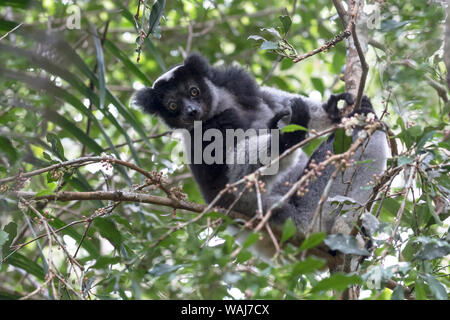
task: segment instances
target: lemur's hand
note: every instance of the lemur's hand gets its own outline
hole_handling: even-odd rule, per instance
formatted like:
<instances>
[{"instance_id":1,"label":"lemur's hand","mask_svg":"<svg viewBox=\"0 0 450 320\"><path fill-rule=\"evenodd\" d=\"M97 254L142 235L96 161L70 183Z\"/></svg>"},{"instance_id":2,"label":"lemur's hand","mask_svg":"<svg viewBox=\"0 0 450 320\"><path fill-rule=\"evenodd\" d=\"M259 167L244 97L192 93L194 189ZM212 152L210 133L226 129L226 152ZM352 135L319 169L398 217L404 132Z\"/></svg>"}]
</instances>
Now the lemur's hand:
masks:
<instances>
[{"instance_id":1,"label":"lemur's hand","mask_svg":"<svg viewBox=\"0 0 450 320\"><path fill-rule=\"evenodd\" d=\"M376 115L370 100L367 96L363 96L362 99L360 106L358 109L355 109L345 117L349 118L356 114L362 115L366 115L370 113L372 113L375 115L375 119L377 119Z\"/></svg>"},{"instance_id":2,"label":"lemur's hand","mask_svg":"<svg viewBox=\"0 0 450 320\"><path fill-rule=\"evenodd\" d=\"M370 100L367 96L363 96L362 99L361 104L358 110L354 110L355 113L361 114L365 114L370 113L370 112L375 113L372 105Z\"/></svg>"},{"instance_id":3,"label":"lemur's hand","mask_svg":"<svg viewBox=\"0 0 450 320\"><path fill-rule=\"evenodd\" d=\"M268 121L268 128L271 129L278 129L278 122L285 117L291 115L291 112L288 110L282 110L274 115L274 117Z\"/></svg>"},{"instance_id":4,"label":"lemur's hand","mask_svg":"<svg viewBox=\"0 0 450 320\"><path fill-rule=\"evenodd\" d=\"M354 99L352 94L348 93L344 93L336 95L331 95L327 102L323 106L324 109L333 123L339 123L341 119L340 111L339 110L337 105L339 101L344 100L349 105L355 104L354 103Z\"/></svg>"}]
</instances>

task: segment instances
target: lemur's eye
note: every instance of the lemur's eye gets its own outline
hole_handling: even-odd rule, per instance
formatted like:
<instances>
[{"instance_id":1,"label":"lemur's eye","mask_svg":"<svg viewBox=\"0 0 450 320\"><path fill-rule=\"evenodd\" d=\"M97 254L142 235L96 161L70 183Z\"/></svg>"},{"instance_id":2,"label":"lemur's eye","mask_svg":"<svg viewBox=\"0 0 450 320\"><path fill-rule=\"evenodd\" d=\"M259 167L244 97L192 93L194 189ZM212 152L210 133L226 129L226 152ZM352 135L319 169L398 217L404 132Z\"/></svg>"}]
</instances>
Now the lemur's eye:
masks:
<instances>
[{"instance_id":1,"label":"lemur's eye","mask_svg":"<svg viewBox=\"0 0 450 320\"><path fill-rule=\"evenodd\" d=\"M168 104L168 108L172 111L175 111L177 108L177 104L175 102L171 102Z\"/></svg>"},{"instance_id":2,"label":"lemur's eye","mask_svg":"<svg viewBox=\"0 0 450 320\"><path fill-rule=\"evenodd\" d=\"M195 87L192 87L190 90L190 95L193 97L198 96L200 93L199 89Z\"/></svg>"}]
</instances>

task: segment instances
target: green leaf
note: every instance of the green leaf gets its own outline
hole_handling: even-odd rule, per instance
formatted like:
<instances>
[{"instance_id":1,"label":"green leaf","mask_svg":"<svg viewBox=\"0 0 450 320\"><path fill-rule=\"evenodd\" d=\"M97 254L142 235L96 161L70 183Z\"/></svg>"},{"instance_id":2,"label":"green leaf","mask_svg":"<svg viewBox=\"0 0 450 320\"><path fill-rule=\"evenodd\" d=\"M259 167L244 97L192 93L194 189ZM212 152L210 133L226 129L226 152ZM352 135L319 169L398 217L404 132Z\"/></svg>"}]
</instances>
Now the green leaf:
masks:
<instances>
[{"instance_id":1,"label":"green leaf","mask_svg":"<svg viewBox=\"0 0 450 320\"><path fill-rule=\"evenodd\" d=\"M334 142L333 147L335 155L336 154L341 154L347 151L350 147L353 141L351 136L347 136L345 133L345 129L341 128L337 130L336 129Z\"/></svg>"},{"instance_id":2,"label":"green leaf","mask_svg":"<svg viewBox=\"0 0 450 320\"><path fill-rule=\"evenodd\" d=\"M410 261L413 259L414 255L417 251L417 250L420 246L419 244L415 243L413 242L415 241L408 241L408 242L402 252L402 255L406 261Z\"/></svg>"},{"instance_id":3,"label":"green leaf","mask_svg":"<svg viewBox=\"0 0 450 320\"><path fill-rule=\"evenodd\" d=\"M414 158L405 156L399 156L398 159L398 165L401 166L409 164L413 162L414 160Z\"/></svg>"},{"instance_id":4,"label":"green leaf","mask_svg":"<svg viewBox=\"0 0 450 320\"><path fill-rule=\"evenodd\" d=\"M16 26L20 24L17 22L1 19L0 20L0 31L5 32L5 33L10 31L16 27ZM2 1L1 3L3 3Z\"/></svg>"},{"instance_id":5,"label":"green leaf","mask_svg":"<svg viewBox=\"0 0 450 320\"><path fill-rule=\"evenodd\" d=\"M117 256L115 257L107 257L101 256L96 259L96 263L90 268L97 269L103 269L109 266L119 263L121 260L121 258Z\"/></svg>"},{"instance_id":6,"label":"green leaf","mask_svg":"<svg viewBox=\"0 0 450 320\"><path fill-rule=\"evenodd\" d=\"M391 300L403 300L405 299L404 294L404 290L402 286L396 286L393 291L391 296Z\"/></svg>"},{"instance_id":7,"label":"green leaf","mask_svg":"<svg viewBox=\"0 0 450 320\"><path fill-rule=\"evenodd\" d=\"M8 138L1 136L0 137L0 154L4 154L8 159L12 165L16 162L19 156L18 153Z\"/></svg>"},{"instance_id":8,"label":"green leaf","mask_svg":"<svg viewBox=\"0 0 450 320\"><path fill-rule=\"evenodd\" d=\"M183 265L169 265L164 263L160 263L160 264L155 265L149 272L152 276L157 277L167 274L171 274L175 271L183 267Z\"/></svg>"},{"instance_id":9,"label":"green leaf","mask_svg":"<svg viewBox=\"0 0 450 320\"><path fill-rule=\"evenodd\" d=\"M322 280L316 285L311 289L311 292L315 292L329 290L333 290L342 291L348 288L349 286L362 284L361 278L357 275L345 275L341 273L337 273L332 275L328 278Z\"/></svg>"},{"instance_id":10,"label":"green leaf","mask_svg":"<svg viewBox=\"0 0 450 320\"><path fill-rule=\"evenodd\" d=\"M426 275L426 280L430 289L430 290L435 297L439 300L447 300L447 293L445 288L440 281L439 281L434 277L431 275Z\"/></svg>"},{"instance_id":11,"label":"green leaf","mask_svg":"<svg viewBox=\"0 0 450 320\"><path fill-rule=\"evenodd\" d=\"M121 233L118 230L115 224L108 218L98 218L94 220L94 224L98 229L102 237L106 238L119 252L122 248L122 241L123 241Z\"/></svg>"},{"instance_id":12,"label":"green leaf","mask_svg":"<svg viewBox=\"0 0 450 320\"><path fill-rule=\"evenodd\" d=\"M3 257L3 246L8 242L9 236L5 231L0 230L0 266L1 268Z\"/></svg>"},{"instance_id":13,"label":"green leaf","mask_svg":"<svg viewBox=\"0 0 450 320\"><path fill-rule=\"evenodd\" d=\"M339 234L331 234L326 237L324 241L327 246L332 250L337 250L345 254L350 254L367 256L370 255L368 251L364 249L359 248L355 237L347 235Z\"/></svg>"},{"instance_id":14,"label":"green leaf","mask_svg":"<svg viewBox=\"0 0 450 320\"><path fill-rule=\"evenodd\" d=\"M281 244L282 244L287 240L291 238L291 237L295 235L297 229L295 224L291 218L287 218L285 222L283 227L281 240L280 243Z\"/></svg>"},{"instance_id":15,"label":"green leaf","mask_svg":"<svg viewBox=\"0 0 450 320\"><path fill-rule=\"evenodd\" d=\"M4 292L0 291L0 300L17 300L21 298L22 297L21 295L8 292Z\"/></svg>"},{"instance_id":16,"label":"green leaf","mask_svg":"<svg viewBox=\"0 0 450 320\"><path fill-rule=\"evenodd\" d=\"M436 223L437 224L441 226L443 225L443 224L439 217L436 213L432 204L432 202L429 194L426 194L426 202L430 213L433 217Z\"/></svg>"},{"instance_id":17,"label":"green leaf","mask_svg":"<svg viewBox=\"0 0 450 320\"><path fill-rule=\"evenodd\" d=\"M287 34L292 24L292 21L290 17L291 16L285 15L281 16L279 16L279 18L282 24L283 28L284 35L285 34Z\"/></svg>"},{"instance_id":18,"label":"green leaf","mask_svg":"<svg viewBox=\"0 0 450 320\"><path fill-rule=\"evenodd\" d=\"M251 259L252 255L249 251L242 251L237 255L236 260L237 263L242 263Z\"/></svg>"},{"instance_id":19,"label":"green leaf","mask_svg":"<svg viewBox=\"0 0 450 320\"><path fill-rule=\"evenodd\" d=\"M242 248L247 248L254 244L255 243L259 240L259 234L254 232L251 232L247 237L242 246L244 247Z\"/></svg>"},{"instance_id":20,"label":"green leaf","mask_svg":"<svg viewBox=\"0 0 450 320\"><path fill-rule=\"evenodd\" d=\"M420 279L417 279L415 283L415 291L416 299L419 300L427 300L427 299L424 282Z\"/></svg>"},{"instance_id":21,"label":"green leaf","mask_svg":"<svg viewBox=\"0 0 450 320\"><path fill-rule=\"evenodd\" d=\"M166 71L167 69L166 65L165 65L164 61L156 48L149 38L147 37L144 41L145 46L146 44L147 49L153 57L158 64L162 71ZM130 12L126 6L122 3L124 1L120 0L116 0L115 3L122 11L121 13L123 17L129 21L135 28L136 32L138 33L140 32L139 27L135 22L134 16Z\"/></svg>"},{"instance_id":22,"label":"green leaf","mask_svg":"<svg viewBox=\"0 0 450 320\"><path fill-rule=\"evenodd\" d=\"M127 70L131 72L142 81L143 85L150 86L152 82L150 80L128 57L128 56L121 51L115 44L107 39L105 39L104 45L107 50L109 51L123 63Z\"/></svg>"},{"instance_id":23,"label":"green leaf","mask_svg":"<svg viewBox=\"0 0 450 320\"><path fill-rule=\"evenodd\" d=\"M54 191L58 186L58 184L54 182L52 182L47 184L47 188L43 190L38 191L34 197L37 198L43 196L52 194Z\"/></svg>"},{"instance_id":24,"label":"green leaf","mask_svg":"<svg viewBox=\"0 0 450 320\"><path fill-rule=\"evenodd\" d=\"M151 10L149 21L149 25L148 32L151 34L153 34L155 30L159 25L160 18L161 18L164 12L166 1L164 0L157 0L152 7Z\"/></svg>"},{"instance_id":25,"label":"green leaf","mask_svg":"<svg viewBox=\"0 0 450 320\"><path fill-rule=\"evenodd\" d=\"M279 33L275 28L271 27L272 28L262 28L261 31L263 31L264 33L264 31L269 33L270 34L274 37L278 39L282 39L281 35Z\"/></svg>"},{"instance_id":26,"label":"green leaf","mask_svg":"<svg viewBox=\"0 0 450 320\"><path fill-rule=\"evenodd\" d=\"M426 142L433 138L434 136L438 131L434 130L429 132L428 132L425 134L423 136L419 141L417 145L417 150L420 151L422 149Z\"/></svg>"},{"instance_id":27,"label":"green leaf","mask_svg":"<svg viewBox=\"0 0 450 320\"><path fill-rule=\"evenodd\" d=\"M335 54L333 55L332 62L330 67L330 71L334 74L338 74L342 73L343 67L345 64L345 62L346 58L344 54L340 52L335 50ZM337 49L337 48L338 47L334 48Z\"/></svg>"},{"instance_id":28,"label":"green leaf","mask_svg":"<svg viewBox=\"0 0 450 320\"><path fill-rule=\"evenodd\" d=\"M259 35L250 35L247 39L247 40L252 39L250 40L260 41L258 40L268 41L265 38Z\"/></svg>"},{"instance_id":29,"label":"green leaf","mask_svg":"<svg viewBox=\"0 0 450 320\"><path fill-rule=\"evenodd\" d=\"M101 154L103 152L103 148L96 142L84 132L77 127L71 122L66 119L57 113L51 110L47 110L44 115L51 121L57 125L71 134L89 149L93 152L97 154Z\"/></svg>"},{"instance_id":30,"label":"green leaf","mask_svg":"<svg viewBox=\"0 0 450 320\"><path fill-rule=\"evenodd\" d=\"M326 136L322 136L314 139L307 144L306 146L302 147L302 150L309 156L311 156L317 149L327 138Z\"/></svg>"},{"instance_id":31,"label":"green leaf","mask_svg":"<svg viewBox=\"0 0 450 320\"><path fill-rule=\"evenodd\" d=\"M91 23L90 30L93 35L93 39L96 51L97 69L99 87L100 99L100 103L99 107L102 111L105 105L106 86L105 81L105 68L103 52L102 44L97 32L96 28Z\"/></svg>"},{"instance_id":32,"label":"green leaf","mask_svg":"<svg viewBox=\"0 0 450 320\"><path fill-rule=\"evenodd\" d=\"M15 253L8 257L4 264L8 264L24 270L25 271L37 277L39 280L44 281L45 274L43 268L39 265L25 256L19 253L20 252L15 252Z\"/></svg>"},{"instance_id":33,"label":"green leaf","mask_svg":"<svg viewBox=\"0 0 450 320\"><path fill-rule=\"evenodd\" d=\"M381 32L385 33L386 32L392 31L396 29L398 29L414 21L409 20L399 21L397 21L390 19L383 19L381 22Z\"/></svg>"},{"instance_id":34,"label":"green leaf","mask_svg":"<svg viewBox=\"0 0 450 320\"><path fill-rule=\"evenodd\" d=\"M61 160L66 160L65 156L64 155L64 149L59 138L56 134L52 133L47 133L46 139L50 144L51 142L52 150Z\"/></svg>"},{"instance_id":35,"label":"green leaf","mask_svg":"<svg viewBox=\"0 0 450 320\"><path fill-rule=\"evenodd\" d=\"M299 249L298 250L299 252L302 251L310 249L317 246L318 245L325 239L326 235L327 234L323 232L319 232L311 235L306 239L303 241Z\"/></svg>"},{"instance_id":36,"label":"green leaf","mask_svg":"<svg viewBox=\"0 0 450 320\"><path fill-rule=\"evenodd\" d=\"M324 260L313 257L308 257L303 261L297 262L294 267L291 276L296 277L303 274L311 273L322 268L325 264Z\"/></svg>"},{"instance_id":37,"label":"green leaf","mask_svg":"<svg viewBox=\"0 0 450 320\"><path fill-rule=\"evenodd\" d=\"M4 227L3 232L6 232L8 235L8 240L4 243L3 248L3 254L6 255L10 253L11 252L10 247L11 244L15 238L17 234L17 224L13 222L10 222ZM0 244L0 252L2 246ZM1 256L0 259L1 260L2 260Z\"/></svg>"},{"instance_id":38,"label":"green leaf","mask_svg":"<svg viewBox=\"0 0 450 320\"><path fill-rule=\"evenodd\" d=\"M20 9L24 9L29 7L32 5L36 5L36 1L34 0L3 0L0 2L0 6L12 7L13 8Z\"/></svg>"},{"instance_id":39,"label":"green leaf","mask_svg":"<svg viewBox=\"0 0 450 320\"><path fill-rule=\"evenodd\" d=\"M422 127L418 125L411 126L413 127L408 128L407 132L410 136L414 137L418 137L422 135L423 131Z\"/></svg>"},{"instance_id":40,"label":"green leaf","mask_svg":"<svg viewBox=\"0 0 450 320\"><path fill-rule=\"evenodd\" d=\"M400 204L395 200L391 198L386 198L384 202L383 203L383 210L387 211L390 215L395 217L397 214L400 207Z\"/></svg>"},{"instance_id":41,"label":"green leaf","mask_svg":"<svg viewBox=\"0 0 450 320\"><path fill-rule=\"evenodd\" d=\"M51 154L46 153L48 152L43 152L42 157L43 155L43 158L53 164L56 164L57 162L58 161L54 161L50 155Z\"/></svg>"},{"instance_id":42,"label":"green leaf","mask_svg":"<svg viewBox=\"0 0 450 320\"><path fill-rule=\"evenodd\" d=\"M261 44L260 49L261 50L274 50L278 48L278 43L271 41L265 41Z\"/></svg>"},{"instance_id":43,"label":"green leaf","mask_svg":"<svg viewBox=\"0 0 450 320\"><path fill-rule=\"evenodd\" d=\"M291 124L282 128L281 131L283 133L287 133L299 131L308 131L308 129L302 126L295 124Z\"/></svg>"},{"instance_id":44,"label":"green leaf","mask_svg":"<svg viewBox=\"0 0 450 320\"><path fill-rule=\"evenodd\" d=\"M224 248L226 249L226 253L230 254L232 252L233 246L235 242L235 238L232 236L228 234L226 234L221 238L225 239Z\"/></svg>"},{"instance_id":45,"label":"green leaf","mask_svg":"<svg viewBox=\"0 0 450 320\"><path fill-rule=\"evenodd\" d=\"M448 242L424 237L420 237L415 241L424 243L422 247L417 253L414 258L422 260L430 260L446 256L450 254L450 245Z\"/></svg>"},{"instance_id":46,"label":"green leaf","mask_svg":"<svg viewBox=\"0 0 450 320\"><path fill-rule=\"evenodd\" d=\"M320 78L313 77L312 76L311 81L315 89L319 91L323 96L325 91L325 86L322 79Z\"/></svg>"}]
</instances>

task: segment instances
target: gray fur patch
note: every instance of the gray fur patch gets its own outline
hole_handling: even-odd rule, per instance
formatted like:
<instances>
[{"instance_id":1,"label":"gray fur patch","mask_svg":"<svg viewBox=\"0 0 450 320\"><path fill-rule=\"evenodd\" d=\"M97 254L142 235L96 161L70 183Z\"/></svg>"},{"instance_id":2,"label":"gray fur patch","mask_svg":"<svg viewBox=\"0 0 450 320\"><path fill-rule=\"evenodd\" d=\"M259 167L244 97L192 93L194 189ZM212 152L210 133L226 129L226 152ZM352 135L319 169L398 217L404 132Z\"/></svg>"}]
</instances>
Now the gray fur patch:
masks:
<instances>
[{"instance_id":1,"label":"gray fur patch","mask_svg":"<svg viewBox=\"0 0 450 320\"><path fill-rule=\"evenodd\" d=\"M235 97L229 91L222 87L218 87L212 83L208 78L204 78L204 80L209 89L212 99L210 111L206 118L209 119L222 112L229 108L236 108L237 105Z\"/></svg>"}]
</instances>

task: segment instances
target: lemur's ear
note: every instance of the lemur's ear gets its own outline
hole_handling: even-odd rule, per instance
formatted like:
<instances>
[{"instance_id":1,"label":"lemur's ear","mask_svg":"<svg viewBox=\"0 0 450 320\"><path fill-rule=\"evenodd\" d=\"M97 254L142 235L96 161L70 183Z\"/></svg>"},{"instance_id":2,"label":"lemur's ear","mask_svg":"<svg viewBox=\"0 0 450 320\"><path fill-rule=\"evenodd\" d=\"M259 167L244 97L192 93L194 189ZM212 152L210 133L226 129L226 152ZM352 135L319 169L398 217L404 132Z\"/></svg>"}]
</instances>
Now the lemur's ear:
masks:
<instances>
[{"instance_id":1,"label":"lemur's ear","mask_svg":"<svg viewBox=\"0 0 450 320\"><path fill-rule=\"evenodd\" d=\"M145 87L145 88L138 90L133 96L132 100L132 104L133 104L142 108L146 111L151 114L155 114L158 108L157 98L156 97L155 90L149 87Z\"/></svg>"},{"instance_id":2,"label":"lemur's ear","mask_svg":"<svg viewBox=\"0 0 450 320\"><path fill-rule=\"evenodd\" d=\"M203 76L208 77L210 73L210 65L209 63L201 54L197 53L192 53L185 59L184 64L184 68L188 70L189 70L190 73L197 74Z\"/></svg>"}]
</instances>

